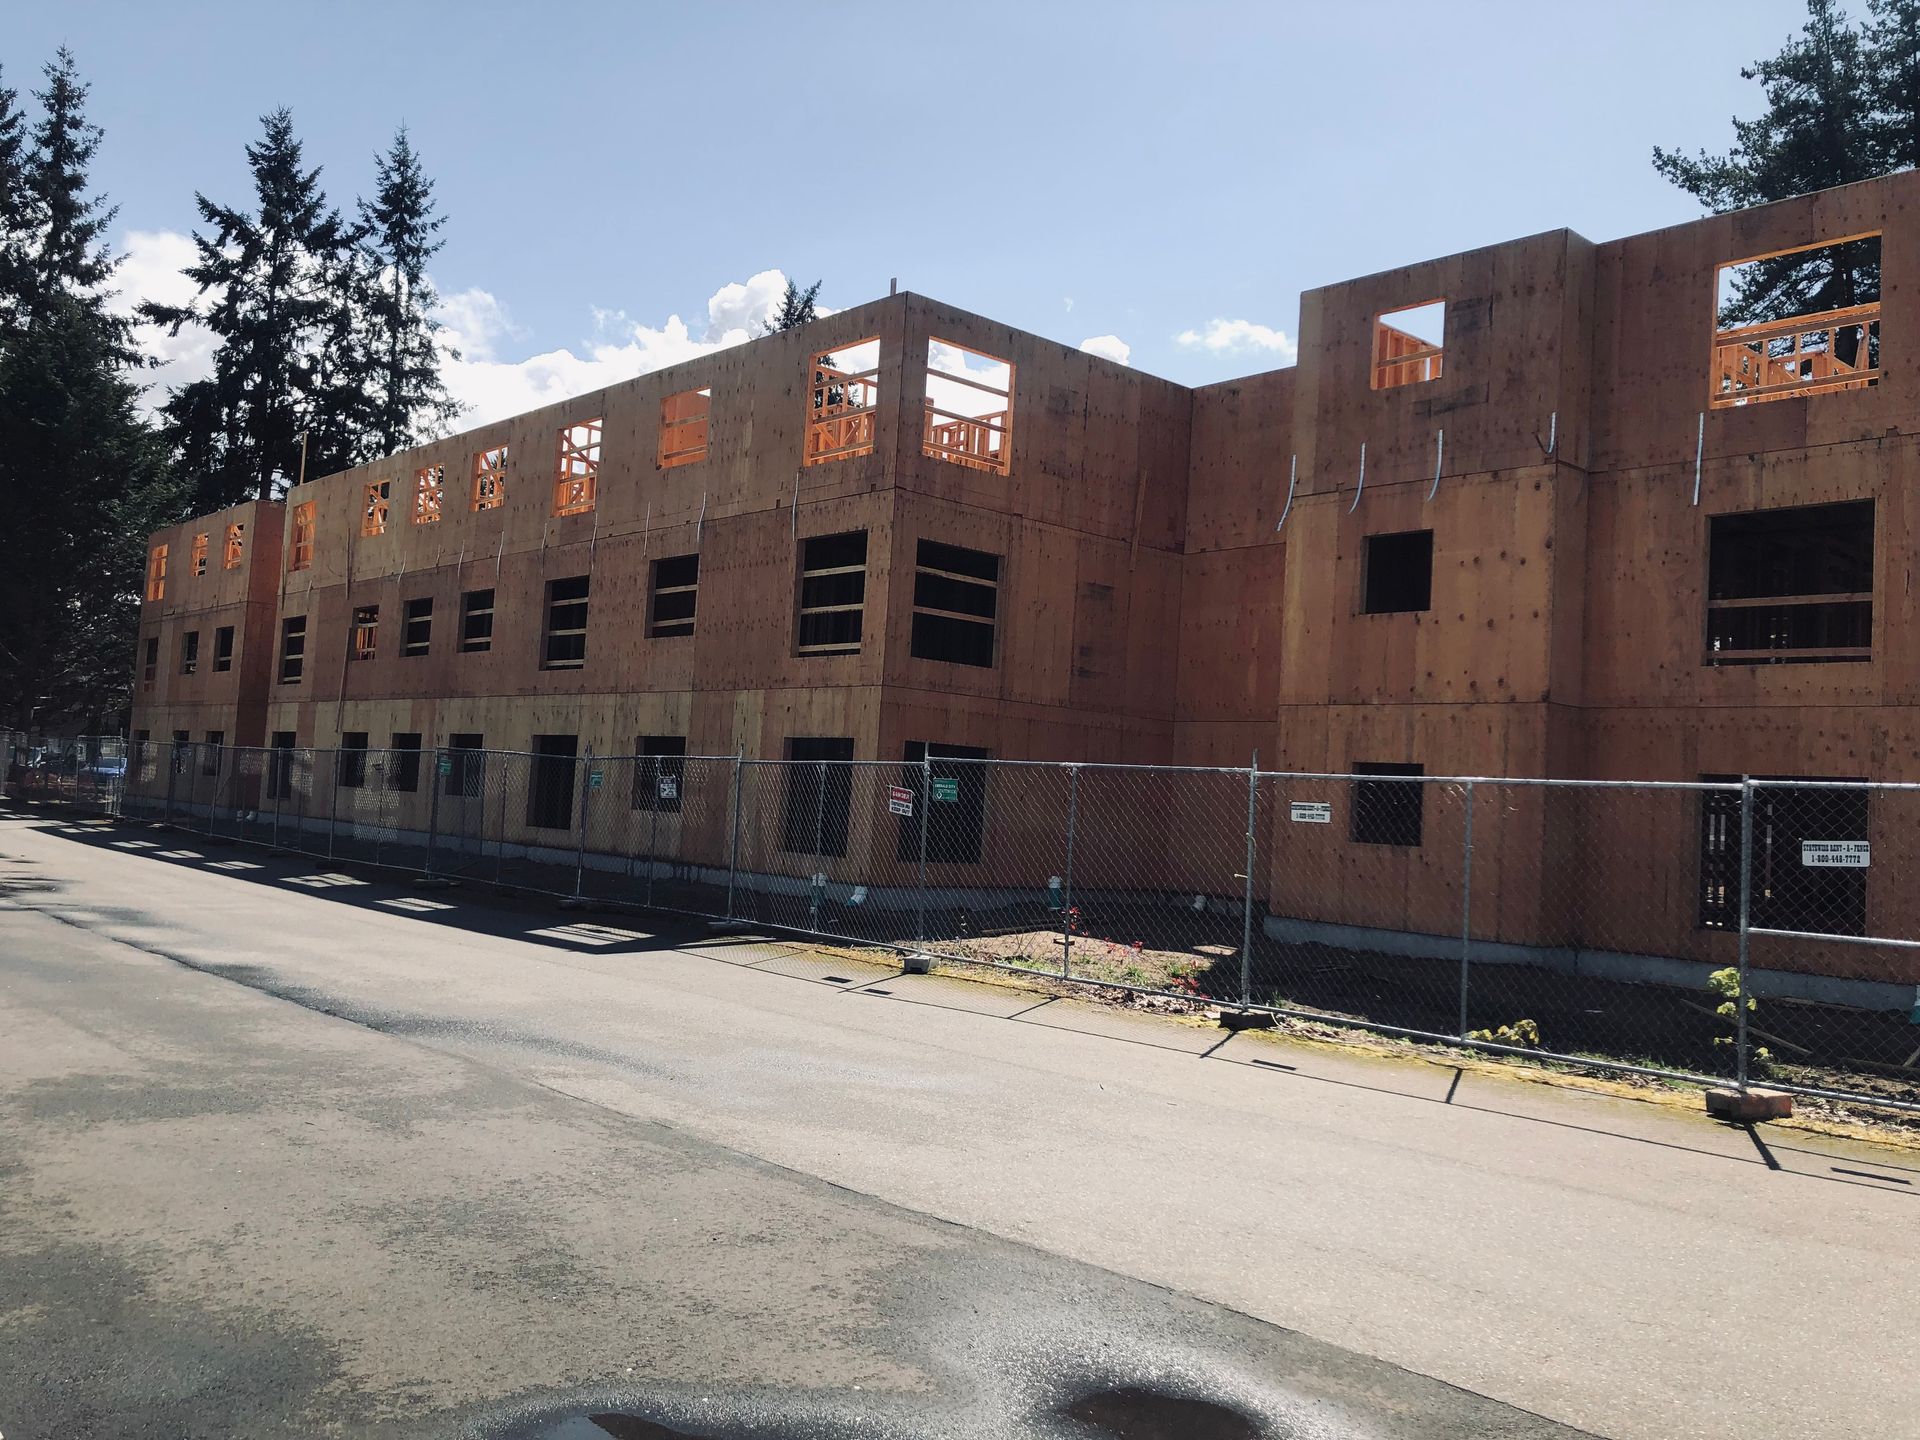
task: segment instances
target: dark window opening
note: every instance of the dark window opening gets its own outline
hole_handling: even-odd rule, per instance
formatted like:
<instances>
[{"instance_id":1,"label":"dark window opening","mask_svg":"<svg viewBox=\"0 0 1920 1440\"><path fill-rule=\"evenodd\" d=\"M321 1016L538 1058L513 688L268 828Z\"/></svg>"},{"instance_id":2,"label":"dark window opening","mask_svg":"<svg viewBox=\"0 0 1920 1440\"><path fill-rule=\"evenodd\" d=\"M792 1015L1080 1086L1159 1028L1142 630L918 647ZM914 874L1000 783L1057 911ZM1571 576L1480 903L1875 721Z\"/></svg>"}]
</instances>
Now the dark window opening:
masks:
<instances>
[{"instance_id":1,"label":"dark window opening","mask_svg":"<svg viewBox=\"0 0 1920 1440\"><path fill-rule=\"evenodd\" d=\"M193 675L197 668L199 644L199 631L187 631L182 638L181 674L186 675Z\"/></svg>"},{"instance_id":2,"label":"dark window opening","mask_svg":"<svg viewBox=\"0 0 1920 1440\"><path fill-rule=\"evenodd\" d=\"M1873 605L1874 509L1872 500L1711 516L1709 538L1706 664L1831 663L1871 659Z\"/></svg>"},{"instance_id":3,"label":"dark window opening","mask_svg":"<svg viewBox=\"0 0 1920 1440\"><path fill-rule=\"evenodd\" d=\"M529 781L526 822L532 828L568 830L572 828L578 747L578 735L546 735L533 736L534 757Z\"/></svg>"},{"instance_id":4,"label":"dark window opening","mask_svg":"<svg viewBox=\"0 0 1920 1440\"><path fill-rule=\"evenodd\" d=\"M1802 842L1868 841L1869 792L1863 789L1757 785L1753 791L1750 925L1757 928L1855 936L1866 936L1867 867L1805 865ZM1741 791L1702 791L1700 927L1737 931L1741 858ZM1741 776L1704 775L1703 783L1739 783ZM1834 780L1838 777L1752 777L1758 779Z\"/></svg>"},{"instance_id":5,"label":"dark window opening","mask_svg":"<svg viewBox=\"0 0 1920 1440\"><path fill-rule=\"evenodd\" d=\"M420 768L422 737L419 732L399 732L392 735L388 771L388 788L398 791L413 792L418 790Z\"/></svg>"},{"instance_id":6,"label":"dark window opening","mask_svg":"<svg viewBox=\"0 0 1920 1440\"><path fill-rule=\"evenodd\" d=\"M282 621L281 654L279 681L284 684L300 683L304 668L304 650L306 635L306 616L289 616Z\"/></svg>"},{"instance_id":7,"label":"dark window opening","mask_svg":"<svg viewBox=\"0 0 1920 1440\"><path fill-rule=\"evenodd\" d=\"M574 669L583 667L586 649L589 579L586 575L548 581L547 590L547 628L542 665L544 669Z\"/></svg>"},{"instance_id":8,"label":"dark window opening","mask_svg":"<svg viewBox=\"0 0 1920 1440\"><path fill-rule=\"evenodd\" d=\"M1364 563L1364 613L1377 614L1419 612L1431 609L1433 531L1421 531L1366 536Z\"/></svg>"},{"instance_id":9,"label":"dark window opening","mask_svg":"<svg viewBox=\"0 0 1920 1440\"><path fill-rule=\"evenodd\" d=\"M477 732L453 732L448 739L448 750L442 788L443 794L465 798L475 798L481 796L485 761L483 750L484 736Z\"/></svg>"},{"instance_id":10,"label":"dark window opening","mask_svg":"<svg viewBox=\"0 0 1920 1440\"><path fill-rule=\"evenodd\" d=\"M1425 783L1404 779L1358 779L1352 782L1350 829L1352 843L1418 848L1422 843ZM1354 762L1351 772L1358 776L1423 777L1424 767L1416 763Z\"/></svg>"},{"instance_id":11,"label":"dark window opening","mask_svg":"<svg viewBox=\"0 0 1920 1440\"><path fill-rule=\"evenodd\" d=\"M206 741L202 756L202 773L207 776L216 776L220 773L224 740L224 731L210 730L206 732Z\"/></svg>"},{"instance_id":12,"label":"dark window opening","mask_svg":"<svg viewBox=\"0 0 1920 1440\"><path fill-rule=\"evenodd\" d=\"M685 736L656 736L636 737L630 804L631 809L678 814L682 808L682 785L684 778L686 745Z\"/></svg>"},{"instance_id":13,"label":"dark window opening","mask_svg":"<svg viewBox=\"0 0 1920 1440\"><path fill-rule=\"evenodd\" d=\"M342 732L336 761L337 783L341 788L360 788L365 785L368 732Z\"/></svg>"},{"instance_id":14,"label":"dark window opening","mask_svg":"<svg viewBox=\"0 0 1920 1440\"><path fill-rule=\"evenodd\" d=\"M900 784L914 793L914 815L897 817L897 858L904 862L918 862L923 822L926 836L927 863L974 864L981 860L985 825L988 766L989 751L983 748L912 741L906 743ZM930 799L925 792L929 777L932 791Z\"/></svg>"},{"instance_id":15,"label":"dark window opening","mask_svg":"<svg viewBox=\"0 0 1920 1440\"><path fill-rule=\"evenodd\" d=\"M145 638L145 647L142 678L144 690L151 691L156 680L160 638L154 635Z\"/></svg>"},{"instance_id":16,"label":"dark window opening","mask_svg":"<svg viewBox=\"0 0 1920 1440\"><path fill-rule=\"evenodd\" d=\"M433 607L432 597L418 597L405 601L403 613L402 656L423 656L429 653Z\"/></svg>"},{"instance_id":17,"label":"dark window opening","mask_svg":"<svg viewBox=\"0 0 1920 1440\"><path fill-rule=\"evenodd\" d=\"M694 633L699 564L699 556L695 554L656 560L652 568L652 596L650 605L648 634L652 638L688 637Z\"/></svg>"},{"instance_id":18,"label":"dark window opening","mask_svg":"<svg viewBox=\"0 0 1920 1440\"><path fill-rule=\"evenodd\" d=\"M490 650L493 630L495 591L490 588L463 593L462 601L462 621L460 651L465 652L481 652Z\"/></svg>"},{"instance_id":19,"label":"dark window opening","mask_svg":"<svg viewBox=\"0 0 1920 1440\"><path fill-rule=\"evenodd\" d=\"M923 539L917 542L915 587L910 650L912 657L986 668L994 664L995 630L1001 559L996 555Z\"/></svg>"},{"instance_id":20,"label":"dark window opening","mask_svg":"<svg viewBox=\"0 0 1920 1440\"><path fill-rule=\"evenodd\" d=\"M867 531L809 538L802 542L802 569L800 589L797 653L804 655L857 654L862 644Z\"/></svg>"},{"instance_id":21,"label":"dark window opening","mask_svg":"<svg viewBox=\"0 0 1920 1440\"><path fill-rule=\"evenodd\" d=\"M781 848L789 853L842 857L846 854L850 818L851 776L847 762L853 759L854 741L847 737L790 738L786 743L785 790Z\"/></svg>"},{"instance_id":22,"label":"dark window opening","mask_svg":"<svg viewBox=\"0 0 1920 1440\"><path fill-rule=\"evenodd\" d=\"M235 640L235 626L222 626L215 630L214 663L213 667L216 672L227 672L232 671Z\"/></svg>"}]
</instances>

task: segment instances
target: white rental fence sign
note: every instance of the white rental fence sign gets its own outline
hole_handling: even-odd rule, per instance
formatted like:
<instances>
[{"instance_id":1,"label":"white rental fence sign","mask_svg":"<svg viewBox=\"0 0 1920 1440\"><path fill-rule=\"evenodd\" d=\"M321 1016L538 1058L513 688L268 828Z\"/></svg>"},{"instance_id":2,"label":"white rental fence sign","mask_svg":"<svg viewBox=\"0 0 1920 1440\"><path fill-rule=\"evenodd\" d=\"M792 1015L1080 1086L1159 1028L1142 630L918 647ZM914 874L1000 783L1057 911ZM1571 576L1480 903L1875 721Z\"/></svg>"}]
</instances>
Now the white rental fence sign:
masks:
<instances>
[{"instance_id":1,"label":"white rental fence sign","mask_svg":"<svg viewBox=\"0 0 1920 1440\"><path fill-rule=\"evenodd\" d=\"M1290 803L1290 820L1295 823L1307 823L1330 824L1332 817L1331 802L1311 802L1295 801Z\"/></svg>"},{"instance_id":2,"label":"white rental fence sign","mask_svg":"<svg viewBox=\"0 0 1920 1440\"><path fill-rule=\"evenodd\" d=\"M1868 868L1870 864L1870 841L1823 841L1803 840L1801 844L1801 862L1804 867L1845 868Z\"/></svg>"}]
</instances>

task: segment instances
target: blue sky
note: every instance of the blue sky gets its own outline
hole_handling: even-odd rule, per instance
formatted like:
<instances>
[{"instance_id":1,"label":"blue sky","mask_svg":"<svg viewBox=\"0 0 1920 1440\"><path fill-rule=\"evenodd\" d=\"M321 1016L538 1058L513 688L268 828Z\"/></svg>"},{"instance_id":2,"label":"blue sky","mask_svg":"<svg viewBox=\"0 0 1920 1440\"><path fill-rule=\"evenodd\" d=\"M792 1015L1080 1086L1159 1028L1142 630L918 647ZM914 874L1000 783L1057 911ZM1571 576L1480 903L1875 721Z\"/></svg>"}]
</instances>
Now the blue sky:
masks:
<instances>
[{"instance_id":1,"label":"blue sky","mask_svg":"<svg viewBox=\"0 0 1920 1440\"><path fill-rule=\"evenodd\" d=\"M56 45L73 47L107 136L95 172L115 203L129 291L163 294L195 220L192 192L245 202L244 153L264 111L284 103L337 202L371 185L373 155L404 120L437 183L449 240L433 271L470 362L455 382L480 413L584 388L709 347L755 319L779 271L824 282L822 301L844 308L900 284L1070 344L1116 336L1135 366L1193 384L1287 364L1302 288L1565 224L1596 240L1687 220L1698 208L1650 170L1653 143L1725 148L1730 117L1759 107L1738 67L1773 51L1804 19L1802 0L1586 6L1532 3L1165 4L540 4L108 4L14 5L0 40L7 84L26 90ZM200 364L187 337L166 375Z\"/></svg>"}]
</instances>

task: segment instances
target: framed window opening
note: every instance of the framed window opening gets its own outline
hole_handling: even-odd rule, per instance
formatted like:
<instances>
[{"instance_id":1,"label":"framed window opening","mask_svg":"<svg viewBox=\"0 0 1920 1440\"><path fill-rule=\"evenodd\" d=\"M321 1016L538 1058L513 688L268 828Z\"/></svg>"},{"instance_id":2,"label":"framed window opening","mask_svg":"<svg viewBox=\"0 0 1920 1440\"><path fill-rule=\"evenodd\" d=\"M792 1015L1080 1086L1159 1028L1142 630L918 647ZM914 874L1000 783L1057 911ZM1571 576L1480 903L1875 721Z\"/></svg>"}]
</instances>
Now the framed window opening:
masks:
<instances>
[{"instance_id":1,"label":"framed window opening","mask_svg":"<svg viewBox=\"0 0 1920 1440\"><path fill-rule=\"evenodd\" d=\"M705 460L708 452L712 390L708 387L676 393L662 398L657 465L663 469Z\"/></svg>"},{"instance_id":2,"label":"framed window opening","mask_svg":"<svg viewBox=\"0 0 1920 1440\"><path fill-rule=\"evenodd\" d=\"M1009 473L1014 369L1011 362L948 341L929 339L924 408L923 455L999 474Z\"/></svg>"},{"instance_id":3,"label":"framed window opening","mask_svg":"<svg viewBox=\"0 0 1920 1440\"><path fill-rule=\"evenodd\" d=\"M652 563L652 591L649 608L648 638L679 638L691 636L695 628L699 571L699 555L693 554L658 559Z\"/></svg>"},{"instance_id":4,"label":"framed window opening","mask_svg":"<svg viewBox=\"0 0 1920 1440\"><path fill-rule=\"evenodd\" d=\"M915 658L986 668L994 666L1001 556L922 538L917 543L910 653Z\"/></svg>"},{"instance_id":5,"label":"framed window opening","mask_svg":"<svg viewBox=\"0 0 1920 1440\"><path fill-rule=\"evenodd\" d=\"M476 452L474 459L470 507L473 513L499 508L505 501L509 446L501 445Z\"/></svg>"},{"instance_id":6,"label":"framed window opening","mask_svg":"<svg viewBox=\"0 0 1920 1440\"><path fill-rule=\"evenodd\" d=\"M388 521L391 481L384 480L366 483L363 514L362 537L372 537L386 533Z\"/></svg>"},{"instance_id":7,"label":"framed window opening","mask_svg":"<svg viewBox=\"0 0 1920 1440\"><path fill-rule=\"evenodd\" d=\"M875 412L879 398L880 340L872 338L813 354L809 363L810 379L803 461L808 466L872 453L875 439Z\"/></svg>"},{"instance_id":8,"label":"framed window opening","mask_svg":"<svg viewBox=\"0 0 1920 1440\"><path fill-rule=\"evenodd\" d=\"M1417 849L1423 842L1424 781L1413 777L1425 776L1421 764L1390 762L1354 762L1351 772L1358 776L1399 777L1405 778L1357 779L1351 782L1349 838L1352 843Z\"/></svg>"},{"instance_id":9,"label":"framed window opening","mask_svg":"<svg viewBox=\"0 0 1920 1440\"><path fill-rule=\"evenodd\" d=\"M686 738L680 735L636 736L630 804L631 810L677 814L681 813L686 749Z\"/></svg>"},{"instance_id":10,"label":"framed window opening","mask_svg":"<svg viewBox=\"0 0 1920 1440\"><path fill-rule=\"evenodd\" d=\"M583 575L548 581L546 600L546 631L541 668L548 670L583 668L586 651L589 589L589 577Z\"/></svg>"},{"instance_id":11,"label":"framed window opening","mask_svg":"<svg viewBox=\"0 0 1920 1440\"><path fill-rule=\"evenodd\" d=\"M1857 501L1726 514L1709 517L1706 665L1863 662L1872 659L1875 522L1874 501Z\"/></svg>"},{"instance_id":12,"label":"framed window opening","mask_svg":"<svg viewBox=\"0 0 1920 1440\"><path fill-rule=\"evenodd\" d=\"M223 548L223 570L239 569L243 562L245 543L245 522L235 522L227 525L225 532Z\"/></svg>"},{"instance_id":13,"label":"framed window opening","mask_svg":"<svg viewBox=\"0 0 1920 1440\"><path fill-rule=\"evenodd\" d=\"M787 740L781 849L787 853L842 857L846 855L851 813L851 767L846 763L853 759L854 741L846 737L806 737Z\"/></svg>"},{"instance_id":14,"label":"framed window opening","mask_svg":"<svg viewBox=\"0 0 1920 1440\"><path fill-rule=\"evenodd\" d=\"M308 501L294 506L292 513L292 544L289 563L289 572L303 571L312 567L314 557L316 522L316 502Z\"/></svg>"},{"instance_id":15,"label":"framed window opening","mask_svg":"<svg viewBox=\"0 0 1920 1440\"><path fill-rule=\"evenodd\" d=\"M147 636L144 642L144 650L142 684L144 692L152 692L156 682L160 641L158 636Z\"/></svg>"},{"instance_id":16,"label":"framed window opening","mask_svg":"<svg viewBox=\"0 0 1920 1440\"><path fill-rule=\"evenodd\" d=\"M1379 390L1438 380L1443 374L1446 301L1442 298L1406 306L1377 315L1374 319L1371 376L1371 389Z\"/></svg>"},{"instance_id":17,"label":"framed window opening","mask_svg":"<svg viewBox=\"0 0 1920 1440\"><path fill-rule=\"evenodd\" d=\"M412 521L415 525L437 523L442 517L444 494L444 465L435 464L419 468L415 474Z\"/></svg>"},{"instance_id":18,"label":"framed window opening","mask_svg":"<svg viewBox=\"0 0 1920 1440\"><path fill-rule=\"evenodd\" d=\"M186 631L182 638L181 665L181 675L190 676L196 673L199 648L199 631Z\"/></svg>"},{"instance_id":19,"label":"framed window opening","mask_svg":"<svg viewBox=\"0 0 1920 1440\"><path fill-rule=\"evenodd\" d=\"M214 649L213 668L215 672L230 672L233 667L235 640L235 627L230 625L216 628Z\"/></svg>"},{"instance_id":20,"label":"framed window opening","mask_svg":"<svg viewBox=\"0 0 1920 1440\"><path fill-rule=\"evenodd\" d=\"M558 467L555 485L553 513L557 516L584 514L594 510L598 469L600 461L603 420L596 418L563 427L558 434Z\"/></svg>"},{"instance_id":21,"label":"framed window opening","mask_svg":"<svg viewBox=\"0 0 1920 1440\"><path fill-rule=\"evenodd\" d=\"M357 661L376 659L379 615L379 605L356 606L352 613L352 623L349 654L351 659Z\"/></svg>"},{"instance_id":22,"label":"framed window opening","mask_svg":"<svg viewBox=\"0 0 1920 1440\"><path fill-rule=\"evenodd\" d=\"M1877 385L1880 374L1881 236L1877 231L1726 262L1716 267L1714 286L1715 314L1710 391L1712 408L1735 407L1827 392L1864 389Z\"/></svg>"},{"instance_id":23,"label":"framed window opening","mask_svg":"<svg viewBox=\"0 0 1920 1440\"><path fill-rule=\"evenodd\" d=\"M526 823L531 828L565 830L572 829L578 748L578 735L541 734L533 737L534 754L528 784Z\"/></svg>"},{"instance_id":24,"label":"framed window opening","mask_svg":"<svg viewBox=\"0 0 1920 1440\"><path fill-rule=\"evenodd\" d=\"M801 570L798 614L797 655L808 656L858 653L862 641L868 534L865 530L810 538L801 541Z\"/></svg>"},{"instance_id":25,"label":"framed window opening","mask_svg":"<svg viewBox=\"0 0 1920 1440\"><path fill-rule=\"evenodd\" d=\"M152 547L150 551L145 599L149 602L157 602L164 599L168 559L168 545L163 544Z\"/></svg>"},{"instance_id":26,"label":"framed window opening","mask_svg":"<svg viewBox=\"0 0 1920 1440\"><path fill-rule=\"evenodd\" d=\"M433 604L432 597L415 597L404 602L402 644L402 657L426 656L430 650Z\"/></svg>"},{"instance_id":27,"label":"framed window opening","mask_svg":"<svg viewBox=\"0 0 1920 1440\"><path fill-rule=\"evenodd\" d=\"M421 758L422 736L420 732L398 732L391 735L387 781L387 788L395 791L414 792L418 790Z\"/></svg>"},{"instance_id":28,"label":"framed window opening","mask_svg":"<svg viewBox=\"0 0 1920 1440\"><path fill-rule=\"evenodd\" d=\"M485 763L483 734L478 732L454 732L448 736L447 767L443 775L442 794L460 798L477 798L482 795Z\"/></svg>"},{"instance_id":29,"label":"framed window opening","mask_svg":"<svg viewBox=\"0 0 1920 1440\"><path fill-rule=\"evenodd\" d=\"M197 578L207 574L209 550L209 533L201 532L194 536L190 551L190 574Z\"/></svg>"},{"instance_id":30,"label":"framed window opening","mask_svg":"<svg viewBox=\"0 0 1920 1440\"><path fill-rule=\"evenodd\" d=\"M492 588L463 592L462 605L460 651L466 653L484 652L490 650L493 631L495 592Z\"/></svg>"},{"instance_id":31,"label":"framed window opening","mask_svg":"<svg viewBox=\"0 0 1920 1440\"><path fill-rule=\"evenodd\" d=\"M296 684L302 680L304 668L304 652L306 636L306 615L285 617L282 622L280 663L278 679L281 684Z\"/></svg>"},{"instance_id":32,"label":"framed window opening","mask_svg":"<svg viewBox=\"0 0 1920 1440\"><path fill-rule=\"evenodd\" d=\"M365 784L368 743L368 732L342 732L336 758L336 779L339 788L363 788Z\"/></svg>"}]
</instances>

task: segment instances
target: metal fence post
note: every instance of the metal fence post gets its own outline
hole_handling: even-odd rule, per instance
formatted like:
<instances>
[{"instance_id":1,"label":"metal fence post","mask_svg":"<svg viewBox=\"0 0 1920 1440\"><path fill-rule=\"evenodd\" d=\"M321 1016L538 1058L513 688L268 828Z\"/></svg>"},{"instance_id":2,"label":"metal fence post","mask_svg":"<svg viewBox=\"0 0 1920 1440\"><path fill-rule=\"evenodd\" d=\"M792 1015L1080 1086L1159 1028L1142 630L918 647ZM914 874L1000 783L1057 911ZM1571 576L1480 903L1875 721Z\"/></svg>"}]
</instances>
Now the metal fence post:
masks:
<instances>
[{"instance_id":1,"label":"metal fence post","mask_svg":"<svg viewBox=\"0 0 1920 1440\"><path fill-rule=\"evenodd\" d=\"M651 909L654 899L655 875L657 860L659 819L661 810L661 770L659 760L654 759L648 776L651 792L649 834L647 854L646 906ZM676 796L680 796L684 779L684 761L681 776L676 781ZM636 757L632 764L643 765L644 761ZM678 802L684 808L684 799Z\"/></svg>"},{"instance_id":2,"label":"metal fence post","mask_svg":"<svg viewBox=\"0 0 1920 1440\"><path fill-rule=\"evenodd\" d=\"M579 780L579 818L576 853L576 865L574 897L579 899L582 895L585 845L592 789L591 782L593 772L593 750L590 743L586 749Z\"/></svg>"},{"instance_id":3,"label":"metal fence post","mask_svg":"<svg viewBox=\"0 0 1920 1440\"><path fill-rule=\"evenodd\" d=\"M918 864L917 941L923 945L927 944L927 870L929 830L932 801L931 757L929 749L923 749L922 766L921 805Z\"/></svg>"},{"instance_id":4,"label":"metal fence post","mask_svg":"<svg viewBox=\"0 0 1920 1440\"><path fill-rule=\"evenodd\" d=\"M812 857L816 867L821 866L826 785L828 772L828 761L819 761L817 767L815 818ZM820 905L824 897L825 881L825 870L817 868L808 876L810 930L819 934Z\"/></svg>"},{"instance_id":5,"label":"metal fence post","mask_svg":"<svg viewBox=\"0 0 1920 1440\"><path fill-rule=\"evenodd\" d=\"M1062 979L1070 978L1070 962L1073 914L1073 869L1075 838L1077 823L1077 801L1079 765L1069 765L1070 786L1062 901L1063 946L1061 972Z\"/></svg>"},{"instance_id":6,"label":"metal fence post","mask_svg":"<svg viewBox=\"0 0 1920 1440\"><path fill-rule=\"evenodd\" d=\"M437 747L434 753L434 765L428 770L429 803L428 830L424 861L424 875L430 879L433 875L434 855L437 841L439 806L443 781L442 766L446 766L449 776L451 768L451 752Z\"/></svg>"},{"instance_id":7,"label":"metal fence post","mask_svg":"<svg viewBox=\"0 0 1920 1440\"><path fill-rule=\"evenodd\" d=\"M735 918L735 889L739 866L739 849L741 820L742 780L744 765L744 748L736 752L733 780L733 789L729 846L729 860L726 919L731 920Z\"/></svg>"},{"instance_id":8,"label":"metal fence post","mask_svg":"<svg viewBox=\"0 0 1920 1440\"><path fill-rule=\"evenodd\" d=\"M1754 783L1750 777L1743 777L1741 795L1741 859L1738 918L1738 979L1735 1003L1736 1037L1736 1082L1738 1090L1745 1091L1749 1079L1748 989L1750 922L1750 888L1752 860Z\"/></svg>"},{"instance_id":9,"label":"metal fence post","mask_svg":"<svg viewBox=\"0 0 1920 1440\"><path fill-rule=\"evenodd\" d=\"M171 825L179 764L180 744L176 741L170 745L168 757L168 769L166 793L163 809L163 824Z\"/></svg>"},{"instance_id":10,"label":"metal fence post","mask_svg":"<svg viewBox=\"0 0 1920 1440\"><path fill-rule=\"evenodd\" d=\"M276 747L269 752L271 759L269 771L273 803L272 849L280 849L280 831L282 791L291 785L291 751Z\"/></svg>"},{"instance_id":11,"label":"metal fence post","mask_svg":"<svg viewBox=\"0 0 1920 1440\"><path fill-rule=\"evenodd\" d=\"M1459 994L1459 1037L1465 1040L1469 1027L1471 893L1472 875L1474 800L1474 782L1469 778L1465 783L1464 801L1461 942Z\"/></svg>"},{"instance_id":12,"label":"metal fence post","mask_svg":"<svg viewBox=\"0 0 1920 1440\"><path fill-rule=\"evenodd\" d=\"M1245 854L1240 1001L1243 1010L1250 1004L1251 971L1251 942L1257 819L1258 755L1255 749L1249 773Z\"/></svg>"},{"instance_id":13,"label":"metal fence post","mask_svg":"<svg viewBox=\"0 0 1920 1440\"><path fill-rule=\"evenodd\" d=\"M336 746L331 752L329 803L328 812L328 827L327 856L329 860L334 858L336 843L338 795L341 787L339 772L342 751Z\"/></svg>"}]
</instances>

